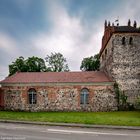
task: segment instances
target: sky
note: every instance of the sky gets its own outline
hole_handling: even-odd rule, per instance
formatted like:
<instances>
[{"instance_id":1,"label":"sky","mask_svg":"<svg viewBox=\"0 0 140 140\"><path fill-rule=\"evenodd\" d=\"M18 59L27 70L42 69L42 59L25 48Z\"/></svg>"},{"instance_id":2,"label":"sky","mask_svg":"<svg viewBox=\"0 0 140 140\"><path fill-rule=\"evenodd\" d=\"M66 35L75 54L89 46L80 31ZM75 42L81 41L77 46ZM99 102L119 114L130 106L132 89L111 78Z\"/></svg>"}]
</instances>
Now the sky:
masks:
<instances>
[{"instance_id":1,"label":"sky","mask_svg":"<svg viewBox=\"0 0 140 140\"><path fill-rule=\"evenodd\" d=\"M113 22L118 18L120 25L127 25L128 19L131 19L132 23L135 19L140 27L140 0L0 0L0 80L4 79L9 73L8 65L15 61L20 55L26 58L34 56L40 57L44 59L46 56L51 54L51 52L58 52L62 53L67 60L67 62L71 71L79 71L80 69L81 61L86 57L93 56L99 52L101 47L101 42L104 31L104 23L105 19L108 21Z\"/></svg>"}]
</instances>

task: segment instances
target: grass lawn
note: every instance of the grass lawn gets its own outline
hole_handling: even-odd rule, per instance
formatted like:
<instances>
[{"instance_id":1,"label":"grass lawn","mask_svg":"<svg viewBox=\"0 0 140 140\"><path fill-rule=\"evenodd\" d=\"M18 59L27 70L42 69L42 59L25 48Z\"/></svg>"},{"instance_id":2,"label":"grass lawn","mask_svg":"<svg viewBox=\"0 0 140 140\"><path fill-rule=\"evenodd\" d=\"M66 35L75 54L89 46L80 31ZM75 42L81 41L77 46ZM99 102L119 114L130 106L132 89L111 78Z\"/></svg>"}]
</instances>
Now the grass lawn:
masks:
<instances>
[{"instance_id":1,"label":"grass lawn","mask_svg":"<svg viewBox=\"0 0 140 140\"><path fill-rule=\"evenodd\" d=\"M108 125L115 125L132 126L140 126L140 111L129 111L115 112L20 112L4 111L0 111L0 119L18 120L35 121L54 122L73 123L89 124Z\"/></svg>"}]
</instances>

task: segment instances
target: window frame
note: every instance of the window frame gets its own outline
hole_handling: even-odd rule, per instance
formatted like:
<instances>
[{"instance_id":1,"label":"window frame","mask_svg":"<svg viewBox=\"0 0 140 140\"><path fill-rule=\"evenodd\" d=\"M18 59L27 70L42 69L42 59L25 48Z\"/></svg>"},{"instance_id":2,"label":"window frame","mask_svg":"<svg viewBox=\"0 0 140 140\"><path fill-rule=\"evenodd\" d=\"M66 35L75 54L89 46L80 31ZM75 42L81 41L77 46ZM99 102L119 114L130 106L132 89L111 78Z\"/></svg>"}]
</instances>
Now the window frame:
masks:
<instances>
[{"instance_id":1,"label":"window frame","mask_svg":"<svg viewBox=\"0 0 140 140\"><path fill-rule=\"evenodd\" d=\"M32 105L35 104L37 104L37 94L35 89L34 88L30 88L28 91L28 103Z\"/></svg>"},{"instance_id":2,"label":"window frame","mask_svg":"<svg viewBox=\"0 0 140 140\"><path fill-rule=\"evenodd\" d=\"M88 105L89 103L89 90L87 88L83 88L81 91L80 96L80 104L83 105Z\"/></svg>"}]
</instances>

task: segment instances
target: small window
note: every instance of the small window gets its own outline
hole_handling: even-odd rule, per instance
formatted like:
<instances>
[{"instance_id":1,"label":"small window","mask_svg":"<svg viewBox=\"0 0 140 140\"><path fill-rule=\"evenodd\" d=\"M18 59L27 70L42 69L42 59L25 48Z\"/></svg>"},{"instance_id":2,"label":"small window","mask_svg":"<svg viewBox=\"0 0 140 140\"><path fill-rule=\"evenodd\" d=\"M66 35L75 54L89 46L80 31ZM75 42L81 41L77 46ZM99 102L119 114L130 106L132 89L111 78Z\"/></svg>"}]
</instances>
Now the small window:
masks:
<instances>
[{"instance_id":1,"label":"small window","mask_svg":"<svg viewBox=\"0 0 140 140\"><path fill-rule=\"evenodd\" d=\"M85 88L81 90L81 104L85 105L89 103L89 93L88 89L85 89Z\"/></svg>"},{"instance_id":2,"label":"small window","mask_svg":"<svg viewBox=\"0 0 140 140\"><path fill-rule=\"evenodd\" d=\"M29 104L36 104L37 102L37 97L36 90L32 88L31 90L30 88L28 92Z\"/></svg>"},{"instance_id":3,"label":"small window","mask_svg":"<svg viewBox=\"0 0 140 140\"><path fill-rule=\"evenodd\" d=\"M132 45L133 43L133 38L131 36L129 39L129 45Z\"/></svg>"},{"instance_id":4,"label":"small window","mask_svg":"<svg viewBox=\"0 0 140 140\"><path fill-rule=\"evenodd\" d=\"M107 48L105 51L105 57L107 54Z\"/></svg>"},{"instance_id":5,"label":"small window","mask_svg":"<svg viewBox=\"0 0 140 140\"><path fill-rule=\"evenodd\" d=\"M123 37L122 40L122 45L125 45L125 37Z\"/></svg>"}]
</instances>

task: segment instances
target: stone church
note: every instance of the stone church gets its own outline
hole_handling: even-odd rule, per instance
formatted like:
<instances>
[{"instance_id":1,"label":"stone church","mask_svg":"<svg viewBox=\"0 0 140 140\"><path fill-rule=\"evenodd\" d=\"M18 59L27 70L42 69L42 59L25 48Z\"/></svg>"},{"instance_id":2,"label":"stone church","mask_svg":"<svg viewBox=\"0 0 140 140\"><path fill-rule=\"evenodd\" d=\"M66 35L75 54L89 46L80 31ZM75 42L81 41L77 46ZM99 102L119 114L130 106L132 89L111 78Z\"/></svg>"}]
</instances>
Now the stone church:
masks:
<instances>
[{"instance_id":1,"label":"stone church","mask_svg":"<svg viewBox=\"0 0 140 140\"><path fill-rule=\"evenodd\" d=\"M8 110L34 111L113 111L117 110L117 102L116 95L114 89L114 83L117 82L120 88L128 97L128 101L134 104L140 95L140 28L137 28L137 24L135 20L132 27L129 19L127 26L111 25L110 22L105 21L104 34L102 40L102 46L100 52L100 71L82 72L19 72L11 76L6 78L0 82L1 86L0 91L0 106Z\"/></svg>"}]
</instances>

